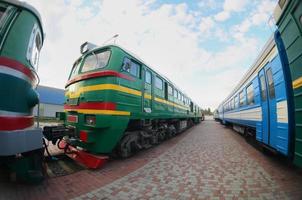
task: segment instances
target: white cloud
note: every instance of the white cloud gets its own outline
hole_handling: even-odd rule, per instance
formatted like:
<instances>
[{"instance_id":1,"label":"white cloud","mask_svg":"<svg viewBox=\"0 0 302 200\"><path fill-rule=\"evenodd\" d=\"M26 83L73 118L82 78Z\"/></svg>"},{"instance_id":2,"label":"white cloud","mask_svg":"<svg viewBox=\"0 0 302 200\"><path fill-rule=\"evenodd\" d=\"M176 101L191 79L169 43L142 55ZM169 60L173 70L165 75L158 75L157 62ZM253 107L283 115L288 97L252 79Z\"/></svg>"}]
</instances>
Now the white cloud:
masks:
<instances>
[{"instance_id":1,"label":"white cloud","mask_svg":"<svg viewBox=\"0 0 302 200\"><path fill-rule=\"evenodd\" d=\"M229 19L230 15L230 12L228 11L223 11L219 13L214 16L216 21L221 21L221 22L226 20Z\"/></svg>"},{"instance_id":2,"label":"white cloud","mask_svg":"<svg viewBox=\"0 0 302 200\"><path fill-rule=\"evenodd\" d=\"M257 26L261 26L268 27L269 23L269 19L272 14L274 6L276 5L276 0L262 0L262 1L258 3L255 9L256 10L251 11L247 16L240 24L234 25L234 26L230 28L232 33L233 38L237 40L238 41L244 42L246 35L253 27Z\"/></svg>"},{"instance_id":3,"label":"white cloud","mask_svg":"<svg viewBox=\"0 0 302 200\"><path fill-rule=\"evenodd\" d=\"M200 3L199 1L198 6L202 9L208 9L206 10L211 9L215 9L217 8L219 4L218 5L217 0L200 0Z\"/></svg>"},{"instance_id":4,"label":"white cloud","mask_svg":"<svg viewBox=\"0 0 302 200\"><path fill-rule=\"evenodd\" d=\"M258 6L255 12L253 14L252 12L251 20L253 24L258 26L264 23L268 23L268 21L273 12L273 8L274 9L276 4L276 0L263 0Z\"/></svg>"},{"instance_id":5,"label":"white cloud","mask_svg":"<svg viewBox=\"0 0 302 200\"><path fill-rule=\"evenodd\" d=\"M202 34L206 34L210 33L212 29L213 29L215 25L215 21L211 18L213 17L204 17L203 19L202 17L199 27L199 29Z\"/></svg>"},{"instance_id":6,"label":"white cloud","mask_svg":"<svg viewBox=\"0 0 302 200\"><path fill-rule=\"evenodd\" d=\"M235 12L239 12L244 10L246 6L249 1L247 0L225 0L224 5L224 7L223 5L225 11Z\"/></svg>"},{"instance_id":7,"label":"white cloud","mask_svg":"<svg viewBox=\"0 0 302 200\"><path fill-rule=\"evenodd\" d=\"M232 13L235 12L239 12L244 11L245 8L248 2L248 0L225 0L223 6L223 10L215 15L214 17L216 21L223 22L229 19L230 18Z\"/></svg>"}]
</instances>

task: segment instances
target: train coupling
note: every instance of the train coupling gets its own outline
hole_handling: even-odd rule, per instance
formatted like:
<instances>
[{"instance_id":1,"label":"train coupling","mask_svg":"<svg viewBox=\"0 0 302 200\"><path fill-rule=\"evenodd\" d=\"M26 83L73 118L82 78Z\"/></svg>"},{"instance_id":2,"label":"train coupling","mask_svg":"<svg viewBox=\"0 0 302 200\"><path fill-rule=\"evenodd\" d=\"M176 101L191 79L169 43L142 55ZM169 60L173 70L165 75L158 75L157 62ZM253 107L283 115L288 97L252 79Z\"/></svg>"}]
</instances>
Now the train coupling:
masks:
<instances>
[{"instance_id":1,"label":"train coupling","mask_svg":"<svg viewBox=\"0 0 302 200\"><path fill-rule=\"evenodd\" d=\"M75 128L71 126L65 126L61 125L59 126L45 126L43 129L43 134L45 138L49 141L51 141L54 145L57 143L58 148L65 151L64 152L65 154L72 159L90 169L95 169L99 168L105 164L109 158L108 156L91 154L83 149L77 147L77 143L78 139L76 139L75 134Z\"/></svg>"},{"instance_id":2,"label":"train coupling","mask_svg":"<svg viewBox=\"0 0 302 200\"><path fill-rule=\"evenodd\" d=\"M64 136L75 136L75 128L71 126L68 126L61 125L57 126L45 126L43 129L43 134L45 138L49 141L51 141L54 145L56 144L58 140L62 140Z\"/></svg>"}]
</instances>

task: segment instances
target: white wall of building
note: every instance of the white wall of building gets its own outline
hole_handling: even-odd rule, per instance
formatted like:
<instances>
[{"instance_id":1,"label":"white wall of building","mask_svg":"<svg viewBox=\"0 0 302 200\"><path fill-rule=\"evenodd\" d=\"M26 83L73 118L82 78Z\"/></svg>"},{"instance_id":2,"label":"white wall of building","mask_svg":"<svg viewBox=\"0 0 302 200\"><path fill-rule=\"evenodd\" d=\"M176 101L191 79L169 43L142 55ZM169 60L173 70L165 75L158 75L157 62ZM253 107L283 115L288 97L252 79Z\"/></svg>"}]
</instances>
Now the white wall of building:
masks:
<instances>
[{"instance_id":1,"label":"white wall of building","mask_svg":"<svg viewBox=\"0 0 302 200\"><path fill-rule=\"evenodd\" d=\"M48 104L40 103L40 116L43 117L56 117L56 112L63 112L64 108L63 109L63 105L58 105ZM38 116L37 115L38 106L37 105L34 109L33 114L34 112L34 116Z\"/></svg>"}]
</instances>

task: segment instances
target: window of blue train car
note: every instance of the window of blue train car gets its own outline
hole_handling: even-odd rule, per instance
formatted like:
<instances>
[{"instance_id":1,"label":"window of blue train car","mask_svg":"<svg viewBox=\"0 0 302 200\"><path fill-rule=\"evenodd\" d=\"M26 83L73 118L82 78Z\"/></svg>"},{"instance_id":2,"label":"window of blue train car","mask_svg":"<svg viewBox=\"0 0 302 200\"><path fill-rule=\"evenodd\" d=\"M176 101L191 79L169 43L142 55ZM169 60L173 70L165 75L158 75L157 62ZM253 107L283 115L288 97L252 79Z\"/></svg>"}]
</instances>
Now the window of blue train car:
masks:
<instances>
[{"instance_id":1,"label":"window of blue train car","mask_svg":"<svg viewBox=\"0 0 302 200\"><path fill-rule=\"evenodd\" d=\"M168 84L168 94L171 96L173 96L173 89L170 84L169 86Z\"/></svg>"},{"instance_id":2,"label":"window of blue train car","mask_svg":"<svg viewBox=\"0 0 302 200\"><path fill-rule=\"evenodd\" d=\"M244 90L242 90L239 94L239 106L241 107L245 105L245 99Z\"/></svg>"},{"instance_id":3,"label":"window of blue train car","mask_svg":"<svg viewBox=\"0 0 302 200\"><path fill-rule=\"evenodd\" d=\"M155 81L155 87L158 89L163 90L163 80L156 76Z\"/></svg>"},{"instance_id":4,"label":"window of blue train car","mask_svg":"<svg viewBox=\"0 0 302 200\"><path fill-rule=\"evenodd\" d=\"M265 78L262 74L260 77L261 94L261 97L262 101L266 101L266 85Z\"/></svg>"},{"instance_id":5,"label":"window of blue train car","mask_svg":"<svg viewBox=\"0 0 302 200\"><path fill-rule=\"evenodd\" d=\"M238 108L238 103L239 103L238 99L238 95L236 95L234 99L235 103L234 109L235 107L235 109Z\"/></svg>"},{"instance_id":6,"label":"window of blue train car","mask_svg":"<svg viewBox=\"0 0 302 200\"><path fill-rule=\"evenodd\" d=\"M232 111L234 108L234 99L232 98L230 102L231 108Z\"/></svg>"},{"instance_id":7,"label":"window of blue train car","mask_svg":"<svg viewBox=\"0 0 302 200\"><path fill-rule=\"evenodd\" d=\"M251 84L247 87L246 91L247 89L247 104L249 105L253 105L255 103L254 98L254 89L253 84Z\"/></svg>"},{"instance_id":8,"label":"window of blue train car","mask_svg":"<svg viewBox=\"0 0 302 200\"><path fill-rule=\"evenodd\" d=\"M95 70L103 68L107 65L110 57L111 52L109 51L103 51L105 52L94 53L90 54L85 58L84 63L82 67L81 73L82 72L86 72Z\"/></svg>"},{"instance_id":9,"label":"window of blue train car","mask_svg":"<svg viewBox=\"0 0 302 200\"><path fill-rule=\"evenodd\" d=\"M151 72L150 71L146 71L145 74L145 82L149 84L151 84L152 78Z\"/></svg>"},{"instance_id":10,"label":"window of blue train car","mask_svg":"<svg viewBox=\"0 0 302 200\"><path fill-rule=\"evenodd\" d=\"M178 92L175 88L174 90L174 97L177 98L178 96Z\"/></svg>"},{"instance_id":11,"label":"window of blue train car","mask_svg":"<svg viewBox=\"0 0 302 200\"><path fill-rule=\"evenodd\" d=\"M270 67L266 72L268 80L269 94L270 99L275 98L275 91L273 77L272 70Z\"/></svg>"}]
</instances>

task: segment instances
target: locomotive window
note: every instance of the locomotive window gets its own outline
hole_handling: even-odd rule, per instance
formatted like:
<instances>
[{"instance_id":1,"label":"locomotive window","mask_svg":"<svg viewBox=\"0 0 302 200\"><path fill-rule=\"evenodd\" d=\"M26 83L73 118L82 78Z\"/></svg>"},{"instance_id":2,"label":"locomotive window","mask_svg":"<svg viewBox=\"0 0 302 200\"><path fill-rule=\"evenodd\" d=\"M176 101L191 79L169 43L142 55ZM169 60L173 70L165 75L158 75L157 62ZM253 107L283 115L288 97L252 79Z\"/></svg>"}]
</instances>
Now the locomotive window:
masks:
<instances>
[{"instance_id":1,"label":"locomotive window","mask_svg":"<svg viewBox=\"0 0 302 200\"><path fill-rule=\"evenodd\" d=\"M269 97L272 99L273 98L275 98L275 90L274 85L273 76L271 68L269 68L266 72L268 80L269 93Z\"/></svg>"},{"instance_id":2,"label":"locomotive window","mask_svg":"<svg viewBox=\"0 0 302 200\"><path fill-rule=\"evenodd\" d=\"M245 100L244 91L242 90L239 95L239 103L240 107L244 106L245 104Z\"/></svg>"},{"instance_id":3,"label":"locomotive window","mask_svg":"<svg viewBox=\"0 0 302 200\"><path fill-rule=\"evenodd\" d=\"M145 74L145 82L151 84L152 76L150 71L146 71Z\"/></svg>"},{"instance_id":4,"label":"locomotive window","mask_svg":"<svg viewBox=\"0 0 302 200\"><path fill-rule=\"evenodd\" d=\"M82 68L81 72L86 72L102 68L104 68L108 63L111 52L110 51L106 51L104 52L97 53L95 54L94 52L86 57Z\"/></svg>"},{"instance_id":5,"label":"locomotive window","mask_svg":"<svg viewBox=\"0 0 302 200\"><path fill-rule=\"evenodd\" d=\"M261 92L261 97L262 101L266 101L266 87L265 78L262 74L260 77Z\"/></svg>"},{"instance_id":6,"label":"locomotive window","mask_svg":"<svg viewBox=\"0 0 302 200\"><path fill-rule=\"evenodd\" d=\"M254 98L254 91L253 84L250 84L247 88L247 104L249 105L253 105L255 103Z\"/></svg>"},{"instance_id":7,"label":"locomotive window","mask_svg":"<svg viewBox=\"0 0 302 200\"><path fill-rule=\"evenodd\" d=\"M135 76L139 78L140 76L140 65L138 63L134 62L128 58L126 57L125 56L123 63L122 70L123 70L131 74L131 75ZM150 82L151 84L151 81Z\"/></svg>"},{"instance_id":8,"label":"locomotive window","mask_svg":"<svg viewBox=\"0 0 302 200\"><path fill-rule=\"evenodd\" d=\"M28 47L27 52L27 60L29 61L33 68L37 68L39 60L40 52L40 51L42 47L42 38L40 29L38 25L39 24L35 24L32 30Z\"/></svg>"},{"instance_id":9,"label":"locomotive window","mask_svg":"<svg viewBox=\"0 0 302 200\"><path fill-rule=\"evenodd\" d=\"M130 74L131 74L137 77L141 77L139 75L140 69L139 71L140 67L139 64L132 62L131 61Z\"/></svg>"},{"instance_id":10,"label":"locomotive window","mask_svg":"<svg viewBox=\"0 0 302 200\"><path fill-rule=\"evenodd\" d=\"M0 22L1 20L1 19L5 12L6 8L0 6Z\"/></svg>"},{"instance_id":11,"label":"locomotive window","mask_svg":"<svg viewBox=\"0 0 302 200\"><path fill-rule=\"evenodd\" d=\"M168 94L171 96L173 96L173 89L169 84L168 86Z\"/></svg>"},{"instance_id":12,"label":"locomotive window","mask_svg":"<svg viewBox=\"0 0 302 200\"><path fill-rule=\"evenodd\" d=\"M163 80L156 76L155 83L155 87L161 90L163 90Z\"/></svg>"},{"instance_id":13,"label":"locomotive window","mask_svg":"<svg viewBox=\"0 0 302 200\"><path fill-rule=\"evenodd\" d=\"M74 77L78 74L79 68L81 65L81 61L80 63L81 59L78 60L74 63L72 71L70 75L70 76L69 80L70 79Z\"/></svg>"},{"instance_id":14,"label":"locomotive window","mask_svg":"<svg viewBox=\"0 0 302 200\"><path fill-rule=\"evenodd\" d=\"M0 4L0 28L3 26L6 20L5 19L9 12L9 10L13 7L7 7L9 8L3 7L2 8Z\"/></svg>"}]
</instances>

